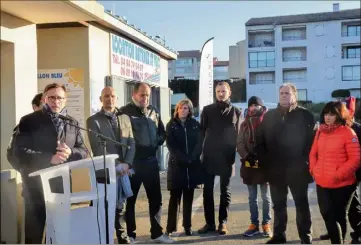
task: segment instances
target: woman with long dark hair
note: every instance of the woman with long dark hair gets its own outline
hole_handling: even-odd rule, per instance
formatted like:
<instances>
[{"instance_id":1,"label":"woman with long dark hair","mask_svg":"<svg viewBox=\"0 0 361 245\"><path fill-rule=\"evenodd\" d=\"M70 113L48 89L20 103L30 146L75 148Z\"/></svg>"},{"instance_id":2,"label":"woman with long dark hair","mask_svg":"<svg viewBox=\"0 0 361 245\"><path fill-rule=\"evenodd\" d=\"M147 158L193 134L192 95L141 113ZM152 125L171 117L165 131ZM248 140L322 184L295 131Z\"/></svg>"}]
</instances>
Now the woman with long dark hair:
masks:
<instances>
[{"instance_id":1,"label":"woman with long dark hair","mask_svg":"<svg viewBox=\"0 0 361 245\"><path fill-rule=\"evenodd\" d=\"M319 130L317 131L310 154L310 173L314 178L317 185L317 194L320 211L325 223L332 244L340 244L344 242L345 236L347 231L346 216L347 207L356 189L356 178L355 173L360 165L360 146L355 132L350 128L352 121L347 109L343 102L330 102L326 104L321 113Z\"/></svg>"},{"instance_id":2,"label":"woman with long dark hair","mask_svg":"<svg viewBox=\"0 0 361 245\"><path fill-rule=\"evenodd\" d=\"M186 235L192 235L191 224L192 207L194 194L194 190L196 186L202 183L200 158L202 146L202 143L199 124L193 117L193 106L191 101L187 99L178 102L175 109L174 116L167 125L166 130L166 141L170 154L168 163L167 182L167 187L170 192L167 227L166 229L168 234L170 234L177 231L178 215L181 199L183 194L183 225Z\"/></svg>"}]
</instances>

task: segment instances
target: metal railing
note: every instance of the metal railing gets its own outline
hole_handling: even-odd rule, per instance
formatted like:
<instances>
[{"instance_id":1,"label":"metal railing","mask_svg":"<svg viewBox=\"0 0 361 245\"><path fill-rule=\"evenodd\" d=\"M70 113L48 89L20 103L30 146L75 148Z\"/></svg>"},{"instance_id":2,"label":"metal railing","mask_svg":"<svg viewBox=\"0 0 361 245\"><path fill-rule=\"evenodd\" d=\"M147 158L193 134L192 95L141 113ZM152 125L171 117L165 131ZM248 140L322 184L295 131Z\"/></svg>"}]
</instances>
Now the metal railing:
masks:
<instances>
[{"instance_id":1,"label":"metal railing","mask_svg":"<svg viewBox=\"0 0 361 245\"><path fill-rule=\"evenodd\" d=\"M257 84L274 84L275 82L275 80L274 79L262 80L252 79L251 77L250 82L250 84L254 85Z\"/></svg>"},{"instance_id":2,"label":"metal railing","mask_svg":"<svg viewBox=\"0 0 361 245\"><path fill-rule=\"evenodd\" d=\"M306 78L284 78L283 81L283 83L294 83L303 82L307 82Z\"/></svg>"},{"instance_id":3,"label":"metal railing","mask_svg":"<svg viewBox=\"0 0 361 245\"><path fill-rule=\"evenodd\" d=\"M255 68L270 67L274 67L275 65L275 59L267 59L265 60L259 60L249 61L249 68Z\"/></svg>"},{"instance_id":4,"label":"metal railing","mask_svg":"<svg viewBox=\"0 0 361 245\"><path fill-rule=\"evenodd\" d=\"M275 46L275 42L273 38L272 40L260 40L262 41L249 40L248 45L249 48L262 47L273 47Z\"/></svg>"},{"instance_id":5,"label":"metal railing","mask_svg":"<svg viewBox=\"0 0 361 245\"><path fill-rule=\"evenodd\" d=\"M283 62L298 61L305 61L307 60L305 55L301 55L303 56L297 56L287 57L283 57Z\"/></svg>"},{"instance_id":6,"label":"metal railing","mask_svg":"<svg viewBox=\"0 0 361 245\"><path fill-rule=\"evenodd\" d=\"M343 75L342 77L342 81L360 81L360 76L355 75L351 76L347 76Z\"/></svg>"},{"instance_id":7,"label":"metal railing","mask_svg":"<svg viewBox=\"0 0 361 245\"><path fill-rule=\"evenodd\" d=\"M360 36L360 30L357 30L353 31L348 31L342 32L342 37L349 37L356 36Z\"/></svg>"},{"instance_id":8,"label":"metal railing","mask_svg":"<svg viewBox=\"0 0 361 245\"><path fill-rule=\"evenodd\" d=\"M283 41L291 41L302 40L306 40L306 35L307 34L303 33L300 35L283 35L282 38Z\"/></svg>"},{"instance_id":9,"label":"metal railing","mask_svg":"<svg viewBox=\"0 0 361 245\"><path fill-rule=\"evenodd\" d=\"M361 58L360 53L355 53L357 54L343 54L342 57L344 59L351 59L360 58L360 56Z\"/></svg>"}]
</instances>

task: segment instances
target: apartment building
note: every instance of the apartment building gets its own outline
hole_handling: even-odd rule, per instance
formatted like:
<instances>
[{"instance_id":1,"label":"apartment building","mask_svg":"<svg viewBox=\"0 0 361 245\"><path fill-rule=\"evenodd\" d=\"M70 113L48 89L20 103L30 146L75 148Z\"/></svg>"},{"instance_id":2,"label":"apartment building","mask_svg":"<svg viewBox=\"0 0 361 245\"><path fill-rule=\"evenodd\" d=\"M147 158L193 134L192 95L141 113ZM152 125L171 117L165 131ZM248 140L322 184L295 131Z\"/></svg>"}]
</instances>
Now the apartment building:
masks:
<instances>
[{"instance_id":1,"label":"apartment building","mask_svg":"<svg viewBox=\"0 0 361 245\"><path fill-rule=\"evenodd\" d=\"M170 60L168 63L168 70L169 80L178 79L182 79L199 80L200 67L201 53L199 50L191 50L187 51L178 51L178 60ZM228 80L229 78L228 71L229 61L220 61L214 56L214 66L213 70L214 76L214 80Z\"/></svg>"},{"instance_id":2,"label":"apartment building","mask_svg":"<svg viewBox=\"0 0 361 245\"><path fill-rule=\"evenodd\" d=\"M244 40L237 42L236 45L229 46L229 66L228 70L229 74L229 78L232 79L238 80L239 79L245 79L246 75L245 74L246 68L245 64L246 56L246 40Z\"/></svg>"},{"instance_id":3,"label":"apartment building","mask_svg":"<svg viewBox=\"0 0 361 245\"><path fill-rule=\"evenodd\" d=\"M360 98L360 9L339 10L339 4L334 4L333 12L329 12L258 18L253 18L246 22L246 64L247 98L256 95L268 102L278 102L278 88L282 83L291 82L297 85L298 91L298 99L303 101L322 102L331 100L331 92L337 89L348 89L353 96Z\"/></svg>"}]
</instances>

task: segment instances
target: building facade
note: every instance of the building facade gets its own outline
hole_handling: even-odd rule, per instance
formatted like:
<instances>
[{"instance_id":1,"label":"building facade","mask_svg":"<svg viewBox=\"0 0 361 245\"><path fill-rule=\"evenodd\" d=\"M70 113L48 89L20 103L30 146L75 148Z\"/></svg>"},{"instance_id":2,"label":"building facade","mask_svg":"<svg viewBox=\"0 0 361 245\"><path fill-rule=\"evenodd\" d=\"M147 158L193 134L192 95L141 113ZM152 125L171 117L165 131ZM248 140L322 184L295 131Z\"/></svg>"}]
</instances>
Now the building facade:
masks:
<instances>
[{"instance_id":1,"label":"building facade","mask_svg":"<svg viewBox=\"0 0 361 245\"><path fill-rule=\"evenodd\" d=\"M255 95L259 96L268 102L277 102L279 85L289 82L295 83L298 90L298 99L303 101L322 102L331 100L331 92L337 89L348 89L353 96L360 98L360 9L345 10L339 11L337 4L332 12L261 18L252 18L246 24L246 65L247 97Z\"/></svg>"},{"instance_id":2,"label":"building facade","mask_svg":"<svg viewBox=\"0 0 361 245\"><path fill-rule=\"evenodd\" d=\"M229 75L228 75L230 79L238 80L241 79L245 79L246 77L246 67L245 63L246 59L246 40L241 40L243 41L239 41L236 45L233 45L229 47L229 67L228 69Z\"/></svg>"},{"instance_id":3,"label":"building facade","mask_svg":"<svg viewBox=\"0 0 361 245\"><path fill-rule=\"evenodd\" d=\"M173 60L168 62L168 68L169 80L180 79L199 80L200 68L201 54L199 50L191 50L187 51L178 51L178 60ZM213 67L214 80L228 80L229 78L228 71L229 61L220 61L214 56L214 69Z\"/></svg>"}]
</instances>

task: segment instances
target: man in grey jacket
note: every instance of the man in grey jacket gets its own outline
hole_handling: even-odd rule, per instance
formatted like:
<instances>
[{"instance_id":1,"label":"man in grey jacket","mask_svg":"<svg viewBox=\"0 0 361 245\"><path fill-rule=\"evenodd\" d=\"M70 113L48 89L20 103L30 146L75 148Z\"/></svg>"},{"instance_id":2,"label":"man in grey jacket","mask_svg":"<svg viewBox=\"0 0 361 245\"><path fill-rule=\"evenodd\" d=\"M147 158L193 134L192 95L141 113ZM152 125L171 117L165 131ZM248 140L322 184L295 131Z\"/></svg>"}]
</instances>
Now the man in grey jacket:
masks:
<instances>
[{"instance_id":1,"label":"man in grey jacket","mask_svg":"<svg viewBox=\"0 0 361 245\"><path fill-rule=\"evenodd\" d=\"M118 146L112 142L108 141L106 143L107 154L119 154L117 169L121 169L120 175L129 174L129 168L131 167L135 153L135 143L131 123L129 117L126 115L121 113L115 106L117 98L115 90L111 87L105 87L101 93L100 100L103 105L101 111L100 111L87 119L87 128L93 131L104 135L114 140L129 146L129 149ZM121 225L123 216L124 206L124 202L121 207L117 207L115 221L115 226L117 238L119 244L126 244L130 243L125 231L125 228ZM88 137L91 145L92 151L94 156L99 156L103 155L103 148L100 144L100 139L91 133L88 133Z\"/></svg>"}]
</instances>

